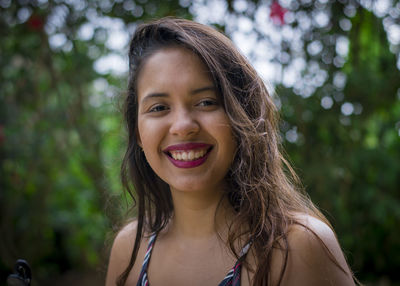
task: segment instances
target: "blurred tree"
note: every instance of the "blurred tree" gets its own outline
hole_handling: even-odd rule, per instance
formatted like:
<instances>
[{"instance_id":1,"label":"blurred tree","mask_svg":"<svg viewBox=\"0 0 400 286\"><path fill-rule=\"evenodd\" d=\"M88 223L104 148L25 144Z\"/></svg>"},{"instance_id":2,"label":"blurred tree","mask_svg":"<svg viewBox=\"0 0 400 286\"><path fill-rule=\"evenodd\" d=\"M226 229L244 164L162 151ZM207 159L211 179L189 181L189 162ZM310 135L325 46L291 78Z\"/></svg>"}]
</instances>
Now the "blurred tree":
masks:
<instances>
[{"instance_id":1,"label":"blurred tree","mask_svg":"<svg viewBox=\"0 0 400 286\"><path fill-rule=\"evenodd\" d=\"M399 1L392 1L383 13L377 5L383 1L330 0L308 1L211 0L187 1L183 0L55 1L14 1L0 0L0 231L0 281L4 280L16 259L22 257L32 264L36 281L40 283L67 271L84 271L104 267L102 252L107 231L117 225L126 205L120 197L119 169L124 143L124 132L118 107L126 85L126 67L125 48L119 44L120 39L132 32L137 24L148 19L169 15L200 20L227 32L236 41L253 43L247 54L256 66L267 59L274 63L276 70L273 82L277 91L276 100L282 111L281 131L284 145L303 179L312 198L331 219L357 276L363 281L377 281L382 278L394 285L400 284L396 271L400 266L400 239L395 235L400 222L400 164L400 77L395 54L399 54L399 44L388 43L389 29L400 22ZM123 72L111 73L107 66L111 62ZM100 60L108 56L108 63Z\"/></svg>"}]
</instances>

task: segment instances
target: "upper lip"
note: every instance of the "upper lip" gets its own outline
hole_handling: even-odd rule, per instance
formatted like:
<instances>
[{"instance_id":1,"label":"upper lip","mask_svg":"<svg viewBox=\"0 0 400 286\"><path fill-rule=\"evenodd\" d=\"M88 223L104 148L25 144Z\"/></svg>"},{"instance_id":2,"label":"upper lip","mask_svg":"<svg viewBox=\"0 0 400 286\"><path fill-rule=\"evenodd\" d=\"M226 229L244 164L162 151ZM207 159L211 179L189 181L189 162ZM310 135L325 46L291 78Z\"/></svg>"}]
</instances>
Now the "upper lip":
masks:
<instances>
[{"instance_id":1,"label":"upper lip","mask_svg":"<svg viewBox=\"0 0 400 286\"><path fill-rule=\"evenodd\" d=\"M182 143L171 145L167 147L163 150L164 152L175 151L183 151L196 149L203 148L208 148L213 146L211 144L201 143L191 142L187 142L189 143Z\"/></svg>"}]
</instances>

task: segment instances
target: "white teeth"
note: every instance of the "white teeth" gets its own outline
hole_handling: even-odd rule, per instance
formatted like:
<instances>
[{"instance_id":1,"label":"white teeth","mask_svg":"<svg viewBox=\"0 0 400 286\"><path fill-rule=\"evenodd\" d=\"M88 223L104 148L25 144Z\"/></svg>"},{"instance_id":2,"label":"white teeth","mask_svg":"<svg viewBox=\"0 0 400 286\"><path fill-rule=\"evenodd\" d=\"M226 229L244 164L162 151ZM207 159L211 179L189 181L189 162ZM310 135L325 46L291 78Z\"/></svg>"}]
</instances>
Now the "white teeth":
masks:
<instances>
[{"instance_id":1,"label":"white teeth","mask_svg":"<svg viewBox=\"0 0 400 286\"><path fill-rule=\"evenodd\" d=\"M188 156L187 156L189 160L193 160L194 158L194 152L191 150L188 154Z\"/></svg>"},{"instance_id":2,"label":"white teeth","mask_svg":"<svg viewBox=\"0 0 400 286\"><path fill-rule=\"evenodd\" d=\"M207 149L196 149L198 150L182 151L180 150L170 151L171 157L175 159L175 160L186 161L190 161L198 159L202 157L207 153Z\"/></svg>"},{"instance_id":3,"label":"white teeth","mask_svg":"<svg viewBox=\"0 0 400 286\"><path fill-rule=\"evenodd\" d=\"M182 155L182 160L187 160L188 156L189 155L185 152L183 152Z\"/></svg>"}]
</instances>

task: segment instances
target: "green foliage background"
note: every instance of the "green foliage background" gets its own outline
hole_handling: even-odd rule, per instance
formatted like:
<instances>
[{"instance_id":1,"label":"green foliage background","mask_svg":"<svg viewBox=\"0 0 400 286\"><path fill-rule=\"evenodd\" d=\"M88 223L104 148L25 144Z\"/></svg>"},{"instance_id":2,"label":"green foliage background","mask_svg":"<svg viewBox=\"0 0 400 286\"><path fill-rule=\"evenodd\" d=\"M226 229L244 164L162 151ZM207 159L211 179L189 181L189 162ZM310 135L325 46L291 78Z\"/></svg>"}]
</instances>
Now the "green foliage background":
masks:
<instances>
[{"instance_id":1,"label":"green foliage background","mask_svg":"<svg viewBox=\"0 0 400 286\"><path fill-rule=\"evenodd\" d=\"M130 202L123 197L119 179L119 168L125 144L125 132L119 107L126 87L126 75L100 74L94 68L94 61L112 51L106 46L107 28L96 27L92 38L83 40L78 36L79 30L87 21L88 13L119 19L126 25L126 33L130 33L137 23L163 16L177 16L192 19L197 13L191 1L122 0L118 1L8 1L0 0L0 284L5 280L17 258L26 258L33 268L36 286L65 280L66 273L74 273L79 285L91 285L83 277L95 275L99 282L104 275L113 229L117 228ZM300 26L300 16L312 18L315 10L328 11L329 25L322 27L314 25L302 30L303 58L307 64L299 81L306 83L316 76L311 68L316 62L326 76L324 81L305 96L300 88L275 81L276 99L282 110L281 132L288 155L300 175L310 196L332 222L353 269L360 280L372 285L400 285L397 273L400 266L400 163L400 73L395 64L399 46L390 47L381 19L355 1L289 1L288 9L295 15L295 19L284 24L295 28ZM247 9L238 11L236 1L226 0L227 13L232 17L244 16L254 21L257 10L261 5L272 5L271 1L247 1ZM283 70L299 55L283 40L277 48L288 55L289 60L276 60ZM342 59L335 48L338 37L346 37L349 42L349 54ZM50 47L49 36L57 33L63 33L67 40L62 48ZM314 41L322 43L322 51L312 54L307 48ZM56 10L66 20L60 25L53 19ZM229 23L214 23L217 28L228 32ZM343 29L340 22L343 18L351 22L351 28ZM349 114L342 110L347 102L355 110ZM344 85L334 83L338 76L346 79ZM399 24L400 16L394 13L390 18ZM354 7L354 14L345 13L349 6ZM260 38L268 40L260 31L256 31ZM399 7L398 1L393 1L393 7Z\"/></svg>"}]
</instances>

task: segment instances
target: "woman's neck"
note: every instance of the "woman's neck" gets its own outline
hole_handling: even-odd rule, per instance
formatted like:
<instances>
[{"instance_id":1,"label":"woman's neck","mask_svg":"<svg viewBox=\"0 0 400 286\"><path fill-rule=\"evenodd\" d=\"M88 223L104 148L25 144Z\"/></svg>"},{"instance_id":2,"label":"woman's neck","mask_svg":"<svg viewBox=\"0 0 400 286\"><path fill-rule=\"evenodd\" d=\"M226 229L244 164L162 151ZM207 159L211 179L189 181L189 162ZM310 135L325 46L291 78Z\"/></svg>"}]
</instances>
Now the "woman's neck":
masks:
<instances>
[{"instance_id":1,"label":"woman's neck","mask_svg":"<svg viewBox=\"0 0 400 286\"><path fill-rule=\"evenodd\" d=\"M207 239L218 234L224 236L223 234L226 233L228 223L233 216L233 210L228 201L224 196L222 190L218 191L201 192L186 192L171 190L174 207L174 212L168 232L175 235L192 239Z\"/></svg>"}]
</instances>

